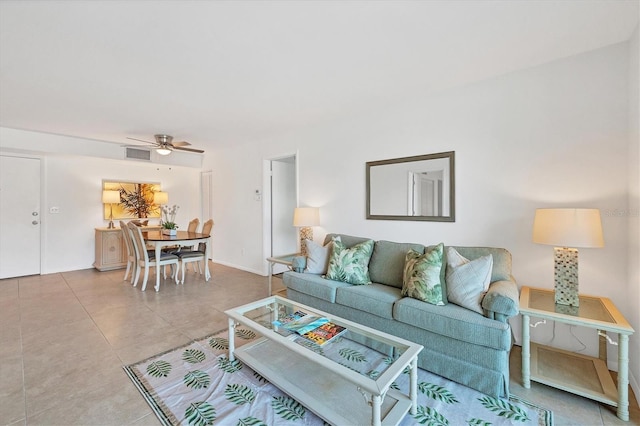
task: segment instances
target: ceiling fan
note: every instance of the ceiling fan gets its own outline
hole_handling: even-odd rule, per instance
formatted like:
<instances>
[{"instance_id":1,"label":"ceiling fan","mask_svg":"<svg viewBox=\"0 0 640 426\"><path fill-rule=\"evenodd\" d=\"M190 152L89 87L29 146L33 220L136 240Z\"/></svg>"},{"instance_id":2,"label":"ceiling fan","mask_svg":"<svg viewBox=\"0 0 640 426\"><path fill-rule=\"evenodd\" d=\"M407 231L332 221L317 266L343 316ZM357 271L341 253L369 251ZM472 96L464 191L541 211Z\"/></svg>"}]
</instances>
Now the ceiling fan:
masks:
<instances>
[{"instance_id":1,"label":"ceiling fan","mask_svg":"<svg viewBox=\"0 0 640 426\"><path fill-rule=\"evenodd\" d=\"M190 143L185 141L177 142L172 142L173 138L172 136L164 134L155 134L155 142L148 141L129 137L127 139L133 140L150 144L154 145L157 153L161 155L169 155L174 150L178 150L191 152L198 153L204 153L203 150L191 148L186 147L191 145Z\"/></svg>"}]
</instances>

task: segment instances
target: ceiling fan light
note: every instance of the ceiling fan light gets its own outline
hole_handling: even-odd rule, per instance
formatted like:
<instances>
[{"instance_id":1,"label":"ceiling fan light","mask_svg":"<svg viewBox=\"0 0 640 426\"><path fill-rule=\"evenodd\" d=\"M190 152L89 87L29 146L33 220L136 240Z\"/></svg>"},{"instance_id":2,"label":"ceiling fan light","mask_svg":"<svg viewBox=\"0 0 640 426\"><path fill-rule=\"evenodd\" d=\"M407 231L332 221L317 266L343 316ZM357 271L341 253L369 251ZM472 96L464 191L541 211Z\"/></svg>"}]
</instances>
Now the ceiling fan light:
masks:
<instances>
[{"instance_id":1,"label":"ceiling fan light","mask_svg":"<svg viewBox=\"0 0 640 426\"><path fill-rule=\"evenodd\" d=\"M172 151L169 149L165 147L160 147L162 148L157 148L156 151L159 154L165 156L171 154Z\"/></svg>"}]
</instances>

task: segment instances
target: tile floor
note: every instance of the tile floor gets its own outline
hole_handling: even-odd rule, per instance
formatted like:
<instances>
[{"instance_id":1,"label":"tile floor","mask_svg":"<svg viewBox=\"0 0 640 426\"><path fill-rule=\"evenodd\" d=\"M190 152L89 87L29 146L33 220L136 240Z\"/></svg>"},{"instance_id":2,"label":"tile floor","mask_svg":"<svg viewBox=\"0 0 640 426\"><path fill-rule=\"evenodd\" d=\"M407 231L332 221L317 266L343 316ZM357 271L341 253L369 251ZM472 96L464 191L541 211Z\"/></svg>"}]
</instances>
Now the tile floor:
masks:
<instances>
[{"instance_id":1,"label":"tile floor","mask_svg":"<svg viewBox=\"0 0 640 426\"><path fill-rule=\"evenodd\" d=\"M171 281L162 281L160 292L156 293L152 288L144 293L122 281L123 271L99 272L93 269L15 279L0 280L0 425L159 425L156 417L122 370L122 365L133 363L227 327L224 310L267 296L267 278L216 264L212 264L212 280L207 283L197 273L189 272L184 286L177 286ZM551 409L555 412L555 425L595 425L640 424L640 414L637 403L632 398L631 421L627 423L617 420L614 409L583 398L534 383L528 391L520 385L520 348L516 346L512 352L512 392L523 398ZM283 290L281 279L274 280L274 291Z\"/></svg>"}]
</instances>

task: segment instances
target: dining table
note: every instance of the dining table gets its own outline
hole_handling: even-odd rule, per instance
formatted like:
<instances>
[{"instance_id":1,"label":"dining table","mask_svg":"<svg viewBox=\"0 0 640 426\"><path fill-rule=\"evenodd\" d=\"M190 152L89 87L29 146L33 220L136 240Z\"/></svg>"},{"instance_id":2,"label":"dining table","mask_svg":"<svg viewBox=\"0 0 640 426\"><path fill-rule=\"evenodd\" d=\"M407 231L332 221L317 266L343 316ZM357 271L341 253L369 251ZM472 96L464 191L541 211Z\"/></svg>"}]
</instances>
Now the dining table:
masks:
<instances>
[{"instance_id":1,"label":"dining table","mask_svg":"<svg viewBox=\"0 0 640 426\"><path fill-rule=\"evenodd\" d=\"M201 243L205 243L205 260L204 264L205 274L205 280L208 282L211 276L209 269L208 261L211 253L210 242L211 236L206 234L184 231L177 231L175 235L167 235L160 231L149 231L142 233L145 243L154 246L156 259L160 259L161 255L161 251L163 247L174 246L178 245L187 246L195 245ZM156 289L159 289L160 271L160 265L156 262Z\"/></svg>"}]
</instances>

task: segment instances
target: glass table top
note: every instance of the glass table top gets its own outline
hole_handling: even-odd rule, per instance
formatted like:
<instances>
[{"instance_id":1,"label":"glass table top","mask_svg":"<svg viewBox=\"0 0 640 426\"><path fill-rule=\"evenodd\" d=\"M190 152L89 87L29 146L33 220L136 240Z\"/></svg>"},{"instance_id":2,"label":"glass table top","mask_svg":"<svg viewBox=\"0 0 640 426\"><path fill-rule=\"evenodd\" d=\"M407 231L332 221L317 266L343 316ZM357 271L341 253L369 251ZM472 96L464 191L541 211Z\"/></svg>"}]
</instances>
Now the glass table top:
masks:
<instances>
[{"instance_id":1,"label":"glass table top","mask_svg":"<svg viewBox=\"0 0 640 426\"><path fill-rule=\"evenodd\" d=\"M615 320L603 302L601 298L579 295L579 306L575 307L555 304L554 292L534 289L529 289L529 300L528 307L535 309L552 312L605 322L615 323Z\"/></svg>"},{"instance_id":2,"label":"glass table top","mask_svg":"<svg viewBox=\"0 0 640 426\"><path fill-rule=\"evenodd\" d=\"M232 317L240 315L245 325L254 326L258 332L264 335L268 333L275 333L336 363L340 364L345 356L364 356L371 364L367 371L373 372L377 375L384 373L391 366L406 352L417 354L423 346L379 332L349 321L344 320L278 296L274 296L258 302L230 310L225 313ZM281 324L294 315L300 318L301 313L307 314L302 316L300 322L304 322L309 319L325 318L332 324L347 329L338 336L326 342L318 344L310 338L292 331L289 327Z\"/></svg>"},{"instance_id":3,"label":"glass table top","mask_svg":"<svg viewBox=\"0 0 640 426\"><path fill-rule=\"evenodd\" d=\"M626 334L632 334L634 330L609 298L585 295L579 295L579 307L556 304L553 290L534 288L524 286L521 290L519 310L521 314L553 319L567 323L581 325Z\"/></svg>"}]
</instances>

